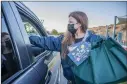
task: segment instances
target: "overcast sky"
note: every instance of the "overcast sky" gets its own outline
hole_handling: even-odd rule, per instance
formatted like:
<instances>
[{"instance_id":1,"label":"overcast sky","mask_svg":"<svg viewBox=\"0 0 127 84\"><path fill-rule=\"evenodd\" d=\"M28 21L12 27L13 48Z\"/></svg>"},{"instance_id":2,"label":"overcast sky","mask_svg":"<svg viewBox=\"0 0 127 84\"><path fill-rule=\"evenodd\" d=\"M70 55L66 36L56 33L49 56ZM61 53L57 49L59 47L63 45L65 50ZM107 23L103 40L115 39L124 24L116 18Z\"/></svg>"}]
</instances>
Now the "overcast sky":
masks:
<instances>
[{"instance_id":1,"label":"overcast sky","mask_svg":"<svg viewBox=\"0 0 127 84\"><path fill-rule=\"evenodd\" d=\"M122 16L127 15L127 2L24 2L26 6L32 10L38 17L39 19L43 19L44 21L44 25L46 29L46 30L51 31L52 29L56 29L57 31L62 32L66 31L68 22L68 16L70 12L75 11L82 11L86 13L88 17L89 21L89 27L106 26L104 25L114 24L114 16Z\"/></svg>"}]
</instances>

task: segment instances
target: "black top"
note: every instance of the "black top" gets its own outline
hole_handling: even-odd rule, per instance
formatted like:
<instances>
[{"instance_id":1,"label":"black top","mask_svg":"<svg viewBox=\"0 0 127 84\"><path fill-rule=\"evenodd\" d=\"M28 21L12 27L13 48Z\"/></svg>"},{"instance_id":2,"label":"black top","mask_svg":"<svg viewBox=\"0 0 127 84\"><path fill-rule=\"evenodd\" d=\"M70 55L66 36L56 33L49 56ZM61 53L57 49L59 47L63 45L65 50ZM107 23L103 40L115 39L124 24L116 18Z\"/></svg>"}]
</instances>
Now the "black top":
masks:
<instances>
[{"instance_id":1,"label":"black top","mask_svg":"<svg viewBox=\"0 0 127 84\"><path fill-rule=\"evenodd\" d=\"M80 38L75 39L75 43L77 43L83 40L84 37Z\"/></svg>"}]
</instances>

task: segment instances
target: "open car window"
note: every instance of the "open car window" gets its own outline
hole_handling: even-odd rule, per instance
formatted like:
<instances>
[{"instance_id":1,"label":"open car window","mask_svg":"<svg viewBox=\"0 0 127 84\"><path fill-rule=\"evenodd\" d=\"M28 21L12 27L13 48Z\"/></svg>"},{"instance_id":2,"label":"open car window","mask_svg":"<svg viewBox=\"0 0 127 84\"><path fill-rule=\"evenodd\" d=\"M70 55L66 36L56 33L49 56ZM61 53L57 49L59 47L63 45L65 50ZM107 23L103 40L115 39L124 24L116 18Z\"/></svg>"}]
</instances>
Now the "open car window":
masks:
<instances>
[{"instance_id":1,"label":"open car window","mask_svg":"<svg viewBox=\"0 0 127 84\"><path fill-rule=\"evenodd\" d=\"M24 16L25 15L20 14L22 21L24 25L25 30L28 36L28 37L33 36L37 36L41 37L42 36L40 32L39 31L36 26L38 24L33 23L29 18ZM45 51L45 50L39 47L37 47L33 45L31 46L31 50L34 56L35 57L39 55Z\"/></svg>"}]
</instances>

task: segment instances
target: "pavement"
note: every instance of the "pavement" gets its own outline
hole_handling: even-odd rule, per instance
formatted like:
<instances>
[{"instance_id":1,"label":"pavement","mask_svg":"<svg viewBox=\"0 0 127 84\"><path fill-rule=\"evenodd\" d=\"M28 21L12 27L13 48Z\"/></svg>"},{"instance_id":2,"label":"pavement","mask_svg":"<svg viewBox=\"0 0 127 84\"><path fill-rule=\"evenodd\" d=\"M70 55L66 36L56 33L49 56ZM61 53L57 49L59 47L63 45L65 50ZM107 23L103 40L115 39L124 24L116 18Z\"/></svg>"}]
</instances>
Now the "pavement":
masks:
<instances>
[{"instance_id":1,"label":"pavement","mask_svg":"<svg viewBox=\"0 0 127 84\"><path fill-rule=\"evenodd\" d=\"M51 64L50 64L52 67L50 69L52 73L52 76L50 81L49 84L67 84L67 80L66 79L63 75L63 70L61 64L60 54L61 53L57 52L54 54L56 55L51 62Z\"/></svg>"}]
</instances>

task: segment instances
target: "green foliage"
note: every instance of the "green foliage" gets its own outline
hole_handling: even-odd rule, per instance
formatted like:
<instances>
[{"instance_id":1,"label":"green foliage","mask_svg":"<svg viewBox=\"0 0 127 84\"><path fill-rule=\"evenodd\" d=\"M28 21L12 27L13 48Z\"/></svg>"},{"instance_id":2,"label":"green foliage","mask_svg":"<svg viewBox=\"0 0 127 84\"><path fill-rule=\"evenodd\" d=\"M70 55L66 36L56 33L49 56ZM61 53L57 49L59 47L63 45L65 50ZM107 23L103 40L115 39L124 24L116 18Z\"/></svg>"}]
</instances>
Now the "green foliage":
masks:
<instances>
[{"instance_id":1,"label":"green foliage","mask_svg":"<svg viewBox=\"0 0 127 84\"><path fill-rule=\"evenodd\" d=\"M51 32L52 35L60 35L65 33L63 32L59 32L55 29L54 28Z\"/></svg>"},{"instance_id":2,"label":"green foliage","mask_svg":"<svg viewBox=\"0 0 127 84\"><path fill-rule=\"evenodd\" d=\"M37 33L35 29L30 23L26 22L24 25L27 33Z\"/></svg>"},{"instance_id":3,"label":"green foliage","mask_svg":"<svg viewBox=\"0 0 127 84\"><path fill-rule=\"evenodd\" d=\"M53 35L58 35L58 34L57 30L53 29L51 33Z\"/></svg>"}]
</instances>

